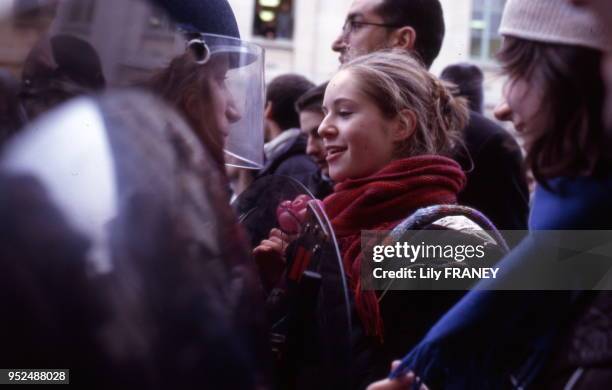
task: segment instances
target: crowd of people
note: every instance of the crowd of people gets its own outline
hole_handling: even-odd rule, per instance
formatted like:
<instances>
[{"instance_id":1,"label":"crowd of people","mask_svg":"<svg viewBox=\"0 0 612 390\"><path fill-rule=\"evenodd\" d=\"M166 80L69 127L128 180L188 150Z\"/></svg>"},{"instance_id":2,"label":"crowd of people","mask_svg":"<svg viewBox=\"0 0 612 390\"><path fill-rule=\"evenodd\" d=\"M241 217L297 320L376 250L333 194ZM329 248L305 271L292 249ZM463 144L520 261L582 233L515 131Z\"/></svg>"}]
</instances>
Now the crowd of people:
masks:
<instances>
[{"instance_id":1,"label":"crowd of people","mask_svg":"<svg viewBox=\"0 0 612 390\"><path fill-rule=\"evenodd\" d=\"M513 273L529 272L529 261L547 251L536 233L549 230L612 230L612 153L612 7L604 0L507 0L501 22L502 45L497 57L506 80L495 118L513 123L521 141L483 113L483 72L469 62L447 66L438 78L429 69L441 50L446 20L439 0L354 0L331 48L339 54L339 70L320 86L297 74L282 75L264 85L262 48L241 39L233 12L227 0L123 0L113 14L102 0L94 0L93 14L111 18L77 29L64 22L76 0L37 2L16 0L15 12L0 21L0 31L11 31L22 55L0 70L0 267L3 278L0 300L7 309L0 358L5 367L69 368L71 381L101 388L127 385L150 388L337 388L377 390L503 388L588 389L612 386L612 296L606 291L496 291L495 282L482 281L469 291L380 291L364 287L364 233L409 229L446 231L467 242L494 243L501 267ZM134 27L152 16L163 17L162 44L155 46ZM322 265L315 270L307 267L314 257ZM580 275L565 275L568 287Z\"/></svg>"}]
</instances>

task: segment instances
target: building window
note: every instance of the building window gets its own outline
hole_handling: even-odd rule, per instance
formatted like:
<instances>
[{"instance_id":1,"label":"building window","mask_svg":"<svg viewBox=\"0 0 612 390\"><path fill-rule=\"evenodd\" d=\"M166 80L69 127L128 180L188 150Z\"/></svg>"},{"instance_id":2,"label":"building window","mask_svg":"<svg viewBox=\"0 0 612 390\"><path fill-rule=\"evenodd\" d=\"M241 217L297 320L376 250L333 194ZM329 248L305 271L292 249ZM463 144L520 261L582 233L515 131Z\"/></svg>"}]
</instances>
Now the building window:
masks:
<instances>
[{"instance_id":1,"label":"building window","mask_svg":"<svg viewBox=\"0 0 612 390\"><path fill-rule=\"evenodd\" d=\"M280 39L291 40L293 37L294 13L293 0L256 0L255 6L254 35L264 37L270 39Z\"/></svg>"},{"instance_id":2,"label":"building window","mask_svg":"<svg viewBox=\"0 0 612 390\"><path fill-rule=\"evenodd\" d=\"M498 32L501 20L503 10L506 0L473 0L472 16L470 25L471 29L471 34L470 55L472 59L483 61L491 61L501 46L501 37Z\"/></svg>"}]
</instances>

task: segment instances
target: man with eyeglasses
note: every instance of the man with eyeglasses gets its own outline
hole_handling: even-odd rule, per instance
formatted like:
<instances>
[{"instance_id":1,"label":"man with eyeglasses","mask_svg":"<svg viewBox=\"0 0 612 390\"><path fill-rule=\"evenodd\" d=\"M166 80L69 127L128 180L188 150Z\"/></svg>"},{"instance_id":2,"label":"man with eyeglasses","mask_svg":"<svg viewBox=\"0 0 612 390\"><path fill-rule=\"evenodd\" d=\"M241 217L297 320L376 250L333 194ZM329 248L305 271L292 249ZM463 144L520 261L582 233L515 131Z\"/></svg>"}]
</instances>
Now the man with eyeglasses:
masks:
<instances>
[{"instance_id":1,"label":"man with eyeglasses","mask_svg":"<svg viewBox=\"0 0 612 390\"><path fill-rule=\"evenodd\" d=\"M444 36L445 29L441 5L438 0L355 0L351 5L340 36L333 42L332 50L340 53L340 62L344 63L358 56L386 48L399 48L415 51L426 66L430 67L440 50Z\"/></svg>"},{"instance_id":2,"label":"man with eyeglasses","mask_svg":"<svg viewBox=\"0 0 612 390\"><path fill-rule=\"evenodd\" d=\"M459 196L459 203L475 208L484 213L500 229L526 229L529 197L522 156L518 145L511 135L502 128L483 116L473 111L470 114L470 122L463 132L464 146L458 147L455 158L466 172L468 179L466 187ZM420 58L424 66L429 68L439 54L445 31L443 11L439 0L354 0L349 10L341 33L332 45L332 49L340 54L340 62L345 63L356 57L378 50L393 48L410 50Z\"/></svg>"}]
</instances>

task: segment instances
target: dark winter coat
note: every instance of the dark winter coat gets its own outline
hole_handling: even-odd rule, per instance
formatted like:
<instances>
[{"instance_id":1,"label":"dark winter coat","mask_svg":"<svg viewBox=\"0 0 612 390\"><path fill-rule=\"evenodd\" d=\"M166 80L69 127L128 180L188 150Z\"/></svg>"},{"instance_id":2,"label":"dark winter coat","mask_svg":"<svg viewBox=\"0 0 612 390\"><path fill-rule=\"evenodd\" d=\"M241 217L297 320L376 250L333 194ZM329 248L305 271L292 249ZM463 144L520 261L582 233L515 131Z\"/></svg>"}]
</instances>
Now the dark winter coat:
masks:
<instances>
[{"instance_id":1,"label":"dark winter coat","mask_svg":"<svg viewBox=\"0 0 612 390\"><path fill-rule=\"evenodd\" d=\"M585 293L581 300L581 304L568 324L561 326L562 330L557 342L557 349L553 352L551 360L537 382L536 387L547 389L557 389L562 388L570 390L609 388L612 384L612 292L608 291Z\"/></svg>"},{"instance_id":2,"label":"dark winter coat","mask_svg":"<svg viewBox=\"0 0 612 390\"><path fill-rule=\"evenodd\" d=\"M313 181L313 177L319 174L319 169L317 165L306 153L306 147L307 141L304 134L289 140L275 150L272 156L269 157L264 166L258 174L257 178L269 175L281 175L290 177L300 182L311 191L316 190L317 183Z\"/></svg>"},{"instance_id":3,"label":"dark winter coat","mask_svg":"<svg viewBox=\"0 0 612 390\"><path fill-rule=\"evenodd\" d=\"M463 205L467 205L480 211L490 219L499 230L526 230L529 208L529 196L525 170L523 166L523 158L518 144L508 132L490 120L475 112L471 112L469 125L464 129L463 138L466 147L459 148L455 158L466 172L467 180L467 185L459 195L458 202Z\"/></svg>"}]
</instances>

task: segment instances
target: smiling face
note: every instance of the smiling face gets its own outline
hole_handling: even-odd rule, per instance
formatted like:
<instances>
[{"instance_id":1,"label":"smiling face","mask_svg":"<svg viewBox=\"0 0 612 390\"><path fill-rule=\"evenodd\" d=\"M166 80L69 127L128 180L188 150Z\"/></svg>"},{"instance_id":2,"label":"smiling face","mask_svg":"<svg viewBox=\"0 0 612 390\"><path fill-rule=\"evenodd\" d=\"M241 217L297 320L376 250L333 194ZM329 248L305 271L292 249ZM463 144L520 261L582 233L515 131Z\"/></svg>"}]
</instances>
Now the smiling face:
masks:
<instances>
[{"instance_id":1,"label":"smiling face","mask_svg":"<svg viewBox=\"0 0 612 390\"><path fill-rule=\"evenodd\" d=\"M546 126L546 113L541 109L542 105L543 96L541 88L537 88L537 83L529 81L523 78L509 79L504 85L503 90L504 101L495 109L495 115L499 120L512 122L516 130L524 137L531 133L544 130L544 126ZM527 147L529 143L529 139L525 139Z\"/></svg>"},{"instance_id":2,"label":"smiling face","mask_svg":"<svg viewBox=\"0 0 612 390\"><path fill-rule=\"evenodd\" d=\"M389 47L389 29L380 26L355 24L351 30L349 21L385 24L385 20L376 12L377 8L384 0L355 0L352 4L347 15L345 28L333 43L332 48L333 51L340 53L339 61L343 64L358 56Z\"/></svg>"},{"instance_id":3,"label":"smiling face","mask_svg":"<svg viewBox=\"0 0 612 390\"><path fill-rule=\"evenodd\" d=\"M395 147L397 129L401 122L398 117L389 119L385 117L377 105L373 101L360 91L358 82L348 69L339 72L330 82L326 90L323 105L325 116L319 128L318 132L324 141L330 178L336 182L340 182L347 179L355 179L365 177L375 173L392 161Z\"/></svg>"}]
</instances>

